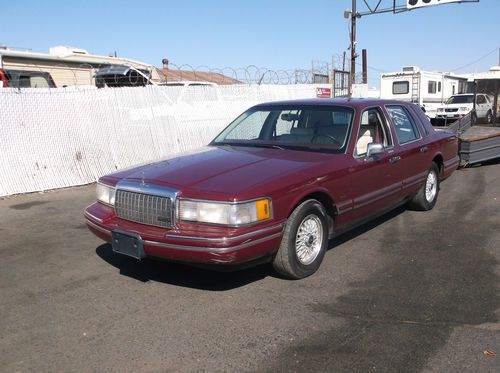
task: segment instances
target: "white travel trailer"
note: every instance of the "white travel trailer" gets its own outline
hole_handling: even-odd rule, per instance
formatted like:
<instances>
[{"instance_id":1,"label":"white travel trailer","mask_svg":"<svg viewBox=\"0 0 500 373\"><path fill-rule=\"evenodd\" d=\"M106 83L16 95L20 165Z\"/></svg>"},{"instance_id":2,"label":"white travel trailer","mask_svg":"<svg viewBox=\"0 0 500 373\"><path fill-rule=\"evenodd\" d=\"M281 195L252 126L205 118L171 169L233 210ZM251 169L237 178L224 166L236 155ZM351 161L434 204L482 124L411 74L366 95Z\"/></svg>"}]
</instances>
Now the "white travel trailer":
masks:
<instances>
[{"instance_id":1,"label":"white travel trailer","mask_svg":"<svg viewBox=\"0 0 500 373\"><path fill-rule=\"evenodd\" d=\"M451 73L447 73L421 70L419 67L413 66L402 67L400 72L385 73L381 75L381 99L393 99L413 102L425 108L426 114L430 119L434 119L436 115L437 107L446 101L451 95L465 92L467 85L467 77L458 76Z\"/></svg>"}]
</instances>

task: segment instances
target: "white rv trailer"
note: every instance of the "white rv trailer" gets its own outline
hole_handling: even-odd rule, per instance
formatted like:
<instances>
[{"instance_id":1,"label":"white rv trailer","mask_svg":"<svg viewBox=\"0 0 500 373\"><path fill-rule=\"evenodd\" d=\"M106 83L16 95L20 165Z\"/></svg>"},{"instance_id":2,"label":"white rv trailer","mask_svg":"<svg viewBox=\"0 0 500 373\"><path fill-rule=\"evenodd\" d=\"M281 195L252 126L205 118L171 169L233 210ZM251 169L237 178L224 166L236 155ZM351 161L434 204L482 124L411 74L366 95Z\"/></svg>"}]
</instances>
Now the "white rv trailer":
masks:
<instances>
[{"instance_id":1,"label":"white rv trailer","mask_svg":"<svg viewBox=\"0 0 500 373\"><path fill-rule=\"evenodd\" d=\"M413 66L402 67L401 72L381 73L381 99L393 99L413 102L425 108L426 113L429 118L435 119L437 107L446 101L451 95L465 92L467 85L467 77L458 76L451 73L447 73L421 70L419 67Z\"/></svg>"},{"instance_id":2,"label":"white rv trailer","mask_svg":"<svg viewBox=\"0 0 500 373\"><path fill-rule=\"evenodd\" d=\"M84 85L94 85L95 81L94 77L96 69L103 66L114 65L126 65L141 71L147 71L151 76L152 80L160 81L161 79L156 68L151 65L141 62L119 57L93 55L89 53L84 49L66 46L58 46L50 48L48 53L40 53L29 50L18 50L0 44L0 71L14 72L18 73L27 71L50 74L57 87ZM2 88L2 80L0 74L0 88Z\"/></svg>"}]
</instances>

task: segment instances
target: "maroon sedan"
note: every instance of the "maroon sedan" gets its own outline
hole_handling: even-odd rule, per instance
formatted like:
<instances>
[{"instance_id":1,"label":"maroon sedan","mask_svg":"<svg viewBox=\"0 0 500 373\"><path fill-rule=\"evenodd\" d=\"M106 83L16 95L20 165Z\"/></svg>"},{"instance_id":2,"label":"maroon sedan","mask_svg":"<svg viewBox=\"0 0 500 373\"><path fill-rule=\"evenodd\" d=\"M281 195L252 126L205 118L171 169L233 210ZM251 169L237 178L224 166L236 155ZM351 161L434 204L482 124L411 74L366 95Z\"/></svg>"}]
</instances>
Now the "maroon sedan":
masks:
<instances>
[{"instance_id":1,"label":"maroon sedan","mask_svg":"<svg viewBox=\"0 0 500 373\"><path fill-rule=\"evenodd\" d=\"M458 167L457 138L454 134L435 131L420 108L410 103L373 100L327 100L323 99L266 103L252 107L235 120L205 148L193 153L155 162L102 177L97 184L97 201L85 210L87 226L98 236L111 243L114 252L136 258L153 257L198 264L215 264L221 266L247 265L270 260L278 272L291 278L303 278L315 272L322 261L330 239L400 205L406 204L413 209L430 210L436 204L440 181L448 177Z\"/></svg>"}]
</instances>

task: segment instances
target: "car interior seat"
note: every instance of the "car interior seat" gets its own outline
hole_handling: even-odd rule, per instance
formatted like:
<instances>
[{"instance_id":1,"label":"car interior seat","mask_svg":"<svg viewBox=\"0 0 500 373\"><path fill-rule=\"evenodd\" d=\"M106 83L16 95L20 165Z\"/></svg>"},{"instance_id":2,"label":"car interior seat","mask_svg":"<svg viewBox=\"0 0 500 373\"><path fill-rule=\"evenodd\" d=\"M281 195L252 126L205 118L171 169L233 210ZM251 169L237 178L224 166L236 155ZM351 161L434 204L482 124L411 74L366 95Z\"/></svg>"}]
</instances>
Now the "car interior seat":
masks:
<instances>
[{"instance_id":1,"label":"car interior seat","mask_svg":"<svg viewBox=\"0 0 500 373\"><path fill-rule=\"evenodd\" d=\"M376 112L365 112L362 119L356 145L356 151L357 155L366 154L367 150L368 144L375 142L380 142L379 123L378 117Z\"/></svg>"}]
</instances>

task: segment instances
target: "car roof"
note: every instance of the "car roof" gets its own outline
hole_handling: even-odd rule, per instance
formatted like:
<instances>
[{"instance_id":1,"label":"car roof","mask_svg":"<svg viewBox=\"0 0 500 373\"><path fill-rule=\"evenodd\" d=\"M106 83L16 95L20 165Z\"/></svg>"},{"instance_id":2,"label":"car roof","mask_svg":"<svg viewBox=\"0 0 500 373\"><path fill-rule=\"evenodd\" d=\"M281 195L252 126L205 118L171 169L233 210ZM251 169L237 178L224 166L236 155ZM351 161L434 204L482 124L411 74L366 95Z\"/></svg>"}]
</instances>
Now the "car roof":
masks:
<instances>
[{"instance_id":1,"label":"car roof","mask_svg":"<svg viewBox=\"0 0 500 373\"><path fill-rule=\"evenodd\" d=\"M407 105L412 103L396 100L374 99L355 98L351 99L341 98L315 98L311 99L296 99L292 100L276 101L264 103L254 106L256 108L261 107L298 105L305 106L303 105L318 106L346 106L360 109L371 106L379 106L389 104Z\"/></svg>"}]
</instances>

